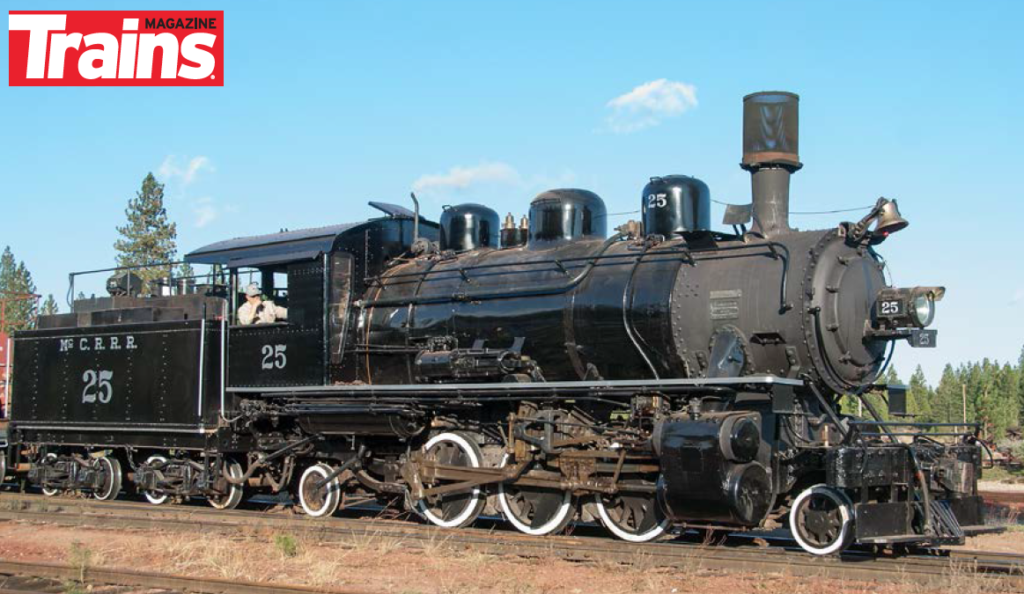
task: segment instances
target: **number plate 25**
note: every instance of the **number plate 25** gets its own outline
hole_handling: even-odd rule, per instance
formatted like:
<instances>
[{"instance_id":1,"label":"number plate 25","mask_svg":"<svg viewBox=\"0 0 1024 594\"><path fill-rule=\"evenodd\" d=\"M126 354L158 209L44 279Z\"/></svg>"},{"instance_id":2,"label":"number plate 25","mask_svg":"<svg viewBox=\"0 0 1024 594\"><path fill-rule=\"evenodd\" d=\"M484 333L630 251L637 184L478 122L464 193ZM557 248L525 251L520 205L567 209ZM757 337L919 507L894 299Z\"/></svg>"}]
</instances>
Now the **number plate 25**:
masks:
<instances>
[{"instance_id":1,"label":"number plate 25","mask_svg":"<svg viewBox=\"0 0 1024 594\"><path fill-rule=\"evenodd\" d=\"M886 316L898 316L903 314L903 302L899 300L884 300L879 302L879 315Z\"/></svg>"},{"instance_id":2,"label":"number plate 25","mask_svg":"<svg viewBox=\"0 0 1024 594\"><path fill-rule=\"evenodd\" d=\"M264 370L283 369L287 366L287 357L286 353L287 345L282 345L263 345L261 350L262 356L261 368Z\"/></svg>"}]
</instances>

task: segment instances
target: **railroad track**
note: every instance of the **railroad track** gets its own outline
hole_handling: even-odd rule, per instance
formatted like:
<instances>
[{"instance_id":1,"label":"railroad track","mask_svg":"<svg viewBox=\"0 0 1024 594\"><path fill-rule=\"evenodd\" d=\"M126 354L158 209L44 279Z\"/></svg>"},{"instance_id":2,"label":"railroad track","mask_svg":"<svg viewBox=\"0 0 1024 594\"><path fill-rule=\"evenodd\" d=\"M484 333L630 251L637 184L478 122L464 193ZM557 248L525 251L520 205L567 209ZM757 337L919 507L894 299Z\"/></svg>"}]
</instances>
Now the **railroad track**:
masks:
<instances>
[{"instance_id":1,"label":"railroad track","mask_svg":"<svg viewBox=\"0 0 1024 594\"><path fill-rule=\"evenodd\" d=\"M987 503L993 504L1014 505L1019 506L1024 505L1024 491L985 491L979 493Z\"/></svg>"},{"instance_id":2,"label":"railroad track","mask_svg":"<svg viewBox=\"0 0 1024 594\"><path fill-rule=\"evenodd\" d=\"M124 570L117 570L49 563L0 560L0 578L3 584L0 594L43 594L54 591L54 587L60 587L62 591L68 591L74 584L112 586L121 587L126 592L145 589L148 594L367 594L366 590L339 590L209 578L198 579L194 577L159 573Z\"/></svg>"},{"instance_id":3,"label":"railroad track","mask_svg":"<svg viewBox=\"0 0 1024 594\"><path fill-rule=\"evenodd\" d=\"M452 531L401 520L336 517L320 520L297 515L244 510L225 512L195 505L156 506L128 501L103 502L67 497L53 498L17 493L1 493L0 498L0 520L39 522L64 526L219 533L236 536L285 533L303 535L330 542L364 542L368 539L393 539L405 547L469 549L488 554L540 558L559 558L572 561L600 561L630 564L642 559L647 566L694 570L757 572L871 581L910 581L926 584L944 583L954 576L970 574L984 581L1003 581L1007 589L1024 590L1024 556L972 551L930 549L916 554L875 556L866 551L851 550L840 557L815 558L794 548L771 546L709 546L677 540L639 544L625 543L604 537L574 536L531 537L496 529L474 528Z\"/></svg>"}]
</instances>

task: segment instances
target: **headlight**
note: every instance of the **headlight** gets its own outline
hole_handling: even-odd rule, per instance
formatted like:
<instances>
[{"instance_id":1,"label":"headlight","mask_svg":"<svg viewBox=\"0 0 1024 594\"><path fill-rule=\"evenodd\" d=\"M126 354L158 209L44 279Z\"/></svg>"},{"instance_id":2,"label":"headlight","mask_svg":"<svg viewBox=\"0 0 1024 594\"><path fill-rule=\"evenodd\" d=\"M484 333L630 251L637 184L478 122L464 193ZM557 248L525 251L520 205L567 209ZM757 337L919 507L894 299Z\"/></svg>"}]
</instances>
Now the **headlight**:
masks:
<instances>
[{"instance_id":1,"label":"headlight","mask_svg":"<svg viewBox=\"0 0 1024 594\"><path fill-rule=\"evenodd\" d=\"M876 303L875 311L876 321L874 327L885 330L891 330L910 327L925 328L933 322L936 308L935 303L943 298L945 290L943 287L914 287L912 288L886 288L879 292Z\"/></svg>"},{"instance_id":2,"label":"headlight","mask_svg":"<svg viewBox=\"0 0 1024 594\"><path fill-rule=\"evenodd\" d=\"M935 313L935 304L934 297L932 292L923 292L914 296L911 309L911 316L916 326L923 328L929 326L933 321Z\"/></svg>"}]
</instances>

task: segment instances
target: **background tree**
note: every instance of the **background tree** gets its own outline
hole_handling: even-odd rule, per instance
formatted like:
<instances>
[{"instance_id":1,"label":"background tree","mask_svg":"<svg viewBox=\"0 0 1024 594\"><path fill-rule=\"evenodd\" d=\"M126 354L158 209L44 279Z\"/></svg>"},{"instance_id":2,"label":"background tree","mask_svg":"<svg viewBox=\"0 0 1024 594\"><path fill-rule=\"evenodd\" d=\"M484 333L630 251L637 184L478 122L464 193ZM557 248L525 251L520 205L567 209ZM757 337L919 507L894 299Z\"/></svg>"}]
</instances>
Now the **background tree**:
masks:
<instances>
[{"instance_id":1,"label":"background tree","mask_svg":"<svg viewBox=\"0 0 1024 594\"><path fill-rule=\"evenodd\" d=\"M947 363L944 369L938 386L936 390L932 420L940 423L960 422L962 414L961 407L961 385L957 374L952 365Z\"/></svg>"},{"instance_id":2,"label":"background tree","mask_svg":"<svg viewBox=\"0 0 1024 594\"><path fill-rule=\"evenodd\" d=\"M843 413L857 416L866 419L871 419L871 415L867 407L863 406L859 398L852 395L844 395L840 401L840 408ZM879 413L883 421L891 420L886 402L889 394L882 395L875 392L867 392L864 397ZM894 367L890 366L884 375L879 378L876 384L893 385L902 385L903 383Z\"/></svg>"},{"instance_id":3,"label":"background tree","mask_svg":"<svg viewBox=\"0 0 1024 594\"><path fill-rule=\"evenodd\" d=\"M1016 371L1018 382L1018 423L1024 420L1024 348L1023 346L1019 357Z\"/></svg>"},{"instance_id":4,"label":"background tree","mask_svg":"<svg viewBox=\"0 0 1024 594\"><path fill-rule=\"evenodd\" d=\"M178 268L176 272L176 277L182 280L178 283L179 290L186 291L191 289L187 288L193 286L199 281L193 277L195 276L195 272L192 266L187 262L183 262Z\"/></svg>"},{"instance_id":5,"label":"background tree","mask_svg":"<svg viewBox=\"0 0 1024 594\"><path fill-rule=\"evenodd\" d=\"M934 392L928 385L923 370L919 364L910 379L907 397L907 406L908 414L913 415L914 420L924 422L928 422L933 418L932 411L932 407L935 396Z\"/></svg>"},{"instance_id":6,"label":"background tree","mask_svg":"<svg viewBox=\"0 0 1024 594\"><path fill-rule=\"evenodd\" d=\"M38 303L36 299L18 299L14 297L33 294L37 291L31 274L23 262L17 262L12 251L8 245L0 257L0 298L7 298L4 323L0 331L9 332L16 330L30 329L34 327L37 313Z\"/></svg>"},{"instance_id":7,"label":"background tree","mask_svg":"<svg viewBox=\"0 0 1024 594\"><path fill-rule=\"evenodd\" d=\"M40 315L54 315L59 313L59 307L53 295L49 294L44 302L40 308Z\"/></svg>"},{"instance_id":8,"label":"background tree","mask_svg":"<svg viewBox=\"0 0 1024 594\"><path fill-rule=\"evenodd\" d=\"M890 416L887 403L888 397L888 390L885 395L875 392L871 392L866 395L866 398L879 413L882 421L888 421L892 420ZM892 385L906 385L900 378L894 366L890 366L879 382L887 386ZM865 416L869 417L871 414L865 411Z\"/></svg>"},{"instance_id":9,"label":"background tree","mask_svg":"<svg viewBox=\"0 0 1024 594\"><path fill-rule=\"evenodd\" d=\"M187 262L183 262L179 267L176 274L179 278L183 278L187 279L196 276L193 267Z\"/></svg>"},{"instance_id":10,"label":"background tree","mask_svg":"<svg viewBox=\"0 0 1024 594\"><path fill-rule=\"evenodd\" d=\"M995 395L993 413L993 438L1002 439L1005 435L1007 429L1019 426L1019 410L1018 405L1019 399L1017 370L1009 364L1005 364L995 370L995 378L992 384L992 390Z\"/></svg>"},{"instance_id":11,"label":"background tree","mask_svg":"<svg viewBox=\"0 0 1024 594\"><path fill-rule=\"evenodd\" d=\"M141 188L129 202L125 212L127 219L126 225L117 227L120 238L113 244L117 253L116 260L118 266L133 266L171 263L176 257L176 224L169 221L164 204L164 185L158 182L151 172L143 180ZM172 270L167 265L134 271L137 275L148 282L159 278L171 276Z\"/></svg>"}]
</instances>

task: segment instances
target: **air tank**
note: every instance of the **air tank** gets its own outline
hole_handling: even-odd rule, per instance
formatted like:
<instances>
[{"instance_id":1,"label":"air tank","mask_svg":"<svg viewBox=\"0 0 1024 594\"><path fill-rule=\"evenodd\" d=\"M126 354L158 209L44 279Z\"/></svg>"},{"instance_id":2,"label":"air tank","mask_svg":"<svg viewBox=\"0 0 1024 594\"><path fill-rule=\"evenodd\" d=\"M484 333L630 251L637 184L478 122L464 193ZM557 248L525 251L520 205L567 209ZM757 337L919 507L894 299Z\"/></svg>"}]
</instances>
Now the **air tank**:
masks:
<instances>
[{"instance_id":1,"label":"air tank","mask_svg":"<svg viewBox=\"0 0 1024 594\"><path fill-rule=\"evenodd\" d=\"M445 207L440 219L440 246L442 250L449 250L460 252L483 248L497 248L499 244L499 235L500 227L498 214L493 210L485 206L471 203Z\"/></svg>"},{"instance_id":2,"label":"air tank","mask_svg":"<svg viewBox=\"0 0 1024 594\"><path fill-rule=\"evenodd\" d=\"M685 233L710 230L710 194L708 186L699 179L683 175L671 175L662 177L652 177L642 192L642 217L645 235L661 235L667 237Z\"/></svg>"},{"instance_id":3,"label":"air tank","mask_svg":"<svg viewBox=\"0 0 1024 594\"><path fill-rule=\"evenodd\" d=\"M531 203L529 214L529 245L555 241L570 241L580 239L601 239L606 237L607 213L603 200L595 193L580 189L555 189L541 193Z\"/></svg>"}]
</instances>

